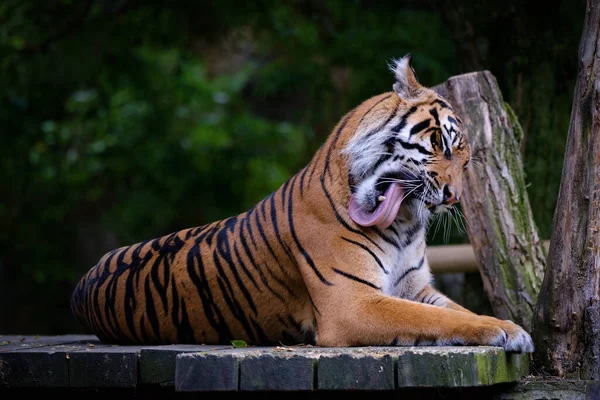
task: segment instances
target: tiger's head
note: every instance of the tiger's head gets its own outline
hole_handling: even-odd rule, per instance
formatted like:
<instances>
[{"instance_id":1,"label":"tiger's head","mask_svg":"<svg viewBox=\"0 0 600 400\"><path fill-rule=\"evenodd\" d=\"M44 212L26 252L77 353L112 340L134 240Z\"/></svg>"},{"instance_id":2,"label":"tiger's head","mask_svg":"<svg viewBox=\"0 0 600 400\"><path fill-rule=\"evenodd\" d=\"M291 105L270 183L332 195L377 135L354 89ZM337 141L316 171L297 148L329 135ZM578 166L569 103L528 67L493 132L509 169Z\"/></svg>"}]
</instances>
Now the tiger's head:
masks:
<instances>
[{"instance_id":1,"label":"tiger's head","mask_svg":"<svg viewBox=\"0 0 600 400\"><path fill-rule=\"evenodd\" d=\"M392 63L390 67L396 78L392 93L374 98L366 107L353 135L347 142L342 152L347 156L352 194L348 205L351 218L359 225L386 228L394 222L401 208L405 207L422 218L448 210L461 199L463 173L470 161L471 152L467 137L461 132L462 122L448 102L434 91L419 84L415 73L410 64L410 54Z\"/></svg>"}]
</instances>

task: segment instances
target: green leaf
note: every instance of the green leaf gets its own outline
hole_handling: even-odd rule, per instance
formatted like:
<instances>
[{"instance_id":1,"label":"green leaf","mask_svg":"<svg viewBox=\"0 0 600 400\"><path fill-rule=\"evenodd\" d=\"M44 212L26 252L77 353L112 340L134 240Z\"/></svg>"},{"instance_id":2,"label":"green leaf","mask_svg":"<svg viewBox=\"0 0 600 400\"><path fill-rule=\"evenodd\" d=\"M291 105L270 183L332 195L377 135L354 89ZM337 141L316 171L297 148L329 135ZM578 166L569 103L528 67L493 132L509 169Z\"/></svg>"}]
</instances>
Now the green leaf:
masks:
<instances>
[{"instance_id":1,"label":"green leaf","mask_svg":"<svg viewBox=\"0 0 600 400\"><path fill-rule=\"evenodd\" d=\"M244 348L248 346L246 342L242 340L232 340L231 343L232 344L234 348Z\"/></svg>"}]
</instances>

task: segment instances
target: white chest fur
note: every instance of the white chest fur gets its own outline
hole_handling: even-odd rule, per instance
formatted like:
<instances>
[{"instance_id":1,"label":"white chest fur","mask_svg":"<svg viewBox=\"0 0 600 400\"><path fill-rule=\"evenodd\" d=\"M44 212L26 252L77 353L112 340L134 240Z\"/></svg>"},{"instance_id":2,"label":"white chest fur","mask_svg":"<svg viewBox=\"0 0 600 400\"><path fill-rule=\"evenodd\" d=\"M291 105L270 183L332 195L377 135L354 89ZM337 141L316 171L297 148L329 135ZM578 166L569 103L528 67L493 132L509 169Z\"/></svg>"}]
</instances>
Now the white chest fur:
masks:
<instances>
[{"instance_id":1,"label":"white chest fur","mask_svg":"<svg viewBox=\"0 0 600 400\"><path fill-rule=\"evenodd\" d=\"M415 225L406 225L396 224L399 246L395 247L388 244L386 247L386 253L385 262L388 273L383 275L384 280L382 285L384 293L393 296L413 300L421 291L426 286L431 283L432 276L425 255L425 227L421 227L415 231Z\"/></svg>"}]
</instances>

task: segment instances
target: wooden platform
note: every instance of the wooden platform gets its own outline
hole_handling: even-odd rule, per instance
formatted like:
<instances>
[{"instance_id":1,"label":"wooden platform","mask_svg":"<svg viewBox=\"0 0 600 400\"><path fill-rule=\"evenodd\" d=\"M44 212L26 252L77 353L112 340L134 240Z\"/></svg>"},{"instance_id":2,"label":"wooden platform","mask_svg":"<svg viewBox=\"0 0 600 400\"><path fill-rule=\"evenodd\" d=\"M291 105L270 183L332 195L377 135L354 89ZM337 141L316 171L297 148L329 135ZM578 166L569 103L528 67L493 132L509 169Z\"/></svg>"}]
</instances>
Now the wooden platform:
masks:
<instances>
[{"instance_id":1,"label":"wooden platform","mask_svg":"<svg viewBox=\"0 0 600 400\"><path fill-rule=\"evenodd\" d=\"M390 347L322 348L310 346L284 347L246 347L194 345L134 346L119 346L103 344L93 336L68 335L64 336L0 336L0 388L135 388L145 386L171 387L176 391L292 391L345 390L394 390L403 388L468 387L486 386L517 381L528 373L528 355L506 354L502 349L493 347Z\"/></svg>"}]
</instances>

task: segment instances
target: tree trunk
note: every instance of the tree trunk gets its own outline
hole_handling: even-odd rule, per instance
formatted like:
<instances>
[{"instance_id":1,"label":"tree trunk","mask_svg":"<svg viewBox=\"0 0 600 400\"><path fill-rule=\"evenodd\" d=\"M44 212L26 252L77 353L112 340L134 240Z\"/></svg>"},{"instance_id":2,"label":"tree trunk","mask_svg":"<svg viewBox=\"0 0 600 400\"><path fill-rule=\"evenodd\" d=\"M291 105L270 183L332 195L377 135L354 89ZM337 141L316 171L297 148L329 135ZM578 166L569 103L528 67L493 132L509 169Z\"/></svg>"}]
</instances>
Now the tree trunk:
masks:
<instances>
[{"instance_id":1,"label":"tree trunk","mask_svg":"<svg viewBox=\"0 0 600 400\"><path fill-rule=\"evenodd\" d=\"M534 318L534 340L536 344L535 363L537 369L556 376L600 380L600 308L599 304L600 286L600 31L600 0L588 0L584 25L579 50L579 70L574 96L559 195L553 222L553 230L548 257L548 265Z\"/></svg>"},{"instance_id":2,"label":"tree trunk","mask_svg":"<svg viewBox=\"0 0 600 400\"><path fill-rule=\"evenodd\" d=\"M465 190L461 203L467 225L467 231L476 256L484 287L496 317L513 320L530 332L532 316L544 271L545 255L533 219L526 190L520 148L521 129L510 107L504 102L495 78L490 72L484 71L457 76L434 88L452 103L464 123L463 129L469 137L472 149L472 164L465 176Z\"/></svg>"}]
</instances>

